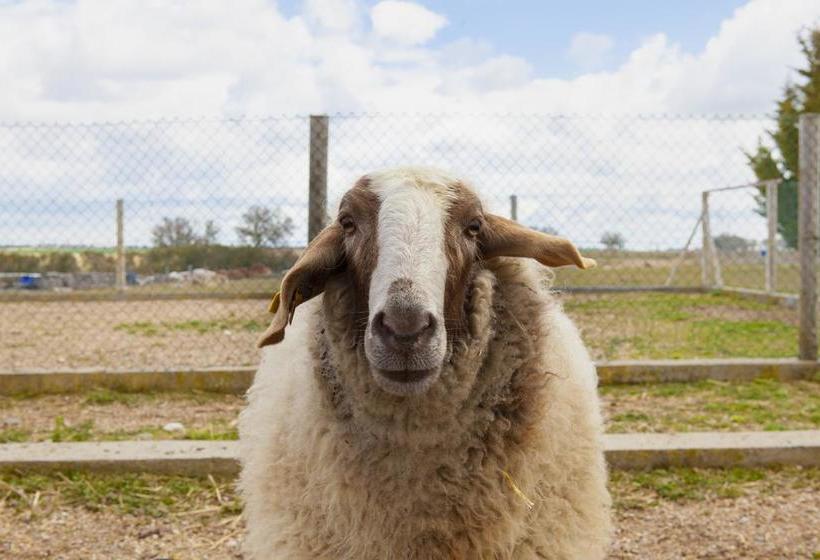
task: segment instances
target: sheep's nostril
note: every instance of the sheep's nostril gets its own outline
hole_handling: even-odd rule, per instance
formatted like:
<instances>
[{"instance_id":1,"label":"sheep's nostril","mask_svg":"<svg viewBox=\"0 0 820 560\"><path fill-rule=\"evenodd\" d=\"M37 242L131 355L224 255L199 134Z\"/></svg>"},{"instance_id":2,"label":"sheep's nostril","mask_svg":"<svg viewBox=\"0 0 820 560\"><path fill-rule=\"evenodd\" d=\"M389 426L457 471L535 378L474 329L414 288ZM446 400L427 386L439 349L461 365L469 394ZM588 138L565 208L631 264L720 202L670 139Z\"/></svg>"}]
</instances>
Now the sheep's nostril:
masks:
<instances>
[{"instance_id":1,"label":"sheep's nostril","mask_svg":"<svg viewBox=\"0 0 820 560\"><path fill-rule=\"evenodd\" d=\"M372 328L375 334L383 338L392 335L393 331L385 323L385 314L382 310L373 317L372 324Z\"/></svg>"},{"instance_id":2,"label":"sheep's nostril","mask_svg":"<svg viewBox=\"0 0 820 560\"><path fill-rule=\"evenodd\" d=\"M373 319L373 332L387 343L405 346L416 343L420 338L425 337L435 329L437 322L435 316L427 311L408 309L389 309L385 312L378 312Z\"/></svg>"},{"instance_id":3,"label":"sheep's nostril","mask_svg":"<svg viewBox=\"0 0 820 560\"><path fill-rule=\"evenodd\" d=\"M423 331L431 332L434 331L437 325L437 321L434 315L428 311L426 319L426 323L424 327L423 326Z\"/></svg>"}]
</instances>

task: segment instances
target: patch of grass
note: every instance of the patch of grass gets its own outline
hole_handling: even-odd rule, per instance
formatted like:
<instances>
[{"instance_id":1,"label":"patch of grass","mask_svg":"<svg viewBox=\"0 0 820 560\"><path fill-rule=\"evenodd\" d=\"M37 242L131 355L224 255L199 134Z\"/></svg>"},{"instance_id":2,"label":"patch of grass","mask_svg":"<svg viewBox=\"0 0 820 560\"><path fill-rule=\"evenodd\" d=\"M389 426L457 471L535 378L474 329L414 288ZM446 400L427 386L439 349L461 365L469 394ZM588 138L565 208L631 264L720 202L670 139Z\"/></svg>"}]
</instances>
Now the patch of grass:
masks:
<instances>
[{"instance_id":1,"label":"patch of grass","mask_svg":"<svg viewBox=\"0 0 820 560\"><path fill-rule=\"evenodd\" d=\"M86 393L83 402L86 405L108 405L116 403L132 406L141 400L141 394L129 393L103 388L95 388Z\"/></svg>"},{"instance_id":2,"label":"patch of grass","mask_svg":"<svg viewBox=\"0 0 820 560\"><path fill-rule=\"evenodd\" d=\"M181 322L169 323L163 323L164 327L170 330L185 331L191 331L203 334L214 332L222 332L228 330L237 330L249 332L261 332L264 328L262 321L250 320L230 319L210 320L193 320Z\"/></svg>"},{"instance_id":3,"label":"patch of grass","mask_svg":"<svg viewBox=\"0 0 820 560\"><path fill-rule=\"evenodd\" d=\"M186 430L185 439L192 440L239 440L238 428L210 423L206 428L191 428Z\"/></svg>"},{"instance_id":4,"label":"patch of grass","mask_svg":"<svg viewBox=\"0 0 820 560\"><path fill-rule=\"evenodd\" d=\"M149 321L138 321L136 322L120 323L114 326L114 330L123 331L131 335L150 336L157 336L161 334L159 325Z\"/></svg>"},{"instance_id":5,"label":"patch of grass","mask_svg":"<svg viewBox=\"0 0 820 560\"><path fill-rule=\"evenodd\" d=\"M664 501L696 501L719 498L735 498L751 492L774 493L785 488L820 490L820 468L803 468L795 467L772 469L759 469L735 467L724 469L705 469L683 468L661 469L646 471L612 471L610 475L610 488L615 499L616 507L625 508L636 508L652 506Z\"/></svg>"},{"instance_id":6,"label":"patch of grass","mask_svg":"<svg viewBox=\"0 0 820 560\"><path fill-rule=\"evenodd\" d=\"M17 428L8 428L6 429L0 430L0 444L11 443L19 443L28 441L31 436L30 431Z\"/></svg>"},{"instance_id":7,"label":"patch of grass","mask_svg":"<svg viewBox=\"0 0 820 560\"><path fill-rule=\"evenodd\" d=\"M55 426L51 433L50 438L52 442L79 442L92 440L93 421L86 421L76 426L68 426L62 416L55 417Z\"/></svg>"},{"instance_id":8,"label":"patch of grass","mask_svg":"<svg viewBox=\"0 0 820 560\"><path fill-rule=\"evenodd\" d=\"M264 319L240 319L231 317L221 319L205 320L196 319L176 322L142 322L122 323L115 325L114 329L133 335L144 336L161 336L174 332L194 332L200 334L221 333L227 331L249 332L254 333L263 331L266 326Z\"/></svg>"},{"instance_id":9,"label":"patch of grass","mask_svg":"<svg viewBox=\"0 0 820 560\"><path fill-rule=\"evenodd\" d=\"M206 427L188 428L183 432L167 432L160 427L154 426L148 426L133 430L118 430L111 432L92 433L93 441L122 441L138 439L141 435L150 435L151 440L163 440L176 439L221 441L238 440L238 428L230 427L227 422L209 423Z\"/></svg>"},{"instance_id":10,"label":"patch of grass","mask_svg":"<svg viewBox=\"0 0 820 560\"><path fill-rule=\"evenodd\" d=\"M23 511L60 505L80 507L93 511L111 508L119 513L163 517L171 514L196 512L215 515L237 515L242 509L232 481L225 479L151 475L143 474L103 475L74 472L49 475L14 473L0 473L0 493L6 495L6 504L19 511Z\"/></svg>"},{"instance_id":11,"label":"patch of grass","mask_svg":"<svg viewBox=\"0 0 820 560\"><path fill-rule=\"evenodd\" d=\"M609 415L608 432L659 432L769 430L820 429L820 383L813 381L798 381L784 382L767 379L759 379L749 382L725 382L710 380L688 383L681 383L605 386L600 388Z\"/></svg>"},{"instance_id":12,"label":"patch of grass","mask_svg":"<svg viewBox=\"0 0 820 560\"><path fill-rule=\"evenodd\" d=\"M724 293L687 294L661 293L635 293L631 294L579 295L564 296L565 308L580 327L583 337L596 359L630 359L752 357L791 357L795 356L797 335L796 312L770 303L752 300Z\"/></svg>"},{"instance_id":13,"label":"patch of grass","mask_svg":"<svg viewBox=\"0 0 820 560\"><path fill-rule=\"evenodd\" d=\"M717 319L707 319L693 322L687 336L688 346L693 355L716 357L751 356L767 358L794 356L798 334L797 327L776 321L733 321Z\"/></svg>"}]
</instances>

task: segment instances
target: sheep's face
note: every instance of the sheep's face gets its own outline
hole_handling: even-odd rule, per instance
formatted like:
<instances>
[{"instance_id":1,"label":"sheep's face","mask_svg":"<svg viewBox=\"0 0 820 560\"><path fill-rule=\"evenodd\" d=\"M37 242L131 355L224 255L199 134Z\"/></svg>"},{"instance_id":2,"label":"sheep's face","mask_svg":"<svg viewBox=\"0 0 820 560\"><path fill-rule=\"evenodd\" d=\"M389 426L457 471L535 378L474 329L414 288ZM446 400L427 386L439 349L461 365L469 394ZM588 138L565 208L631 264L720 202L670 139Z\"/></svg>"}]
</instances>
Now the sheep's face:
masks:
<instances>
[{"instance_id":1,"label":"sheep's face","mask_svg":"<svg viewBox=\"0 0 820 560\"><path fill-rule=\"evenodd\" d=\"M484 218L480 202L474 194L460 183L432 172L421 175L390 172L369 176L348 192L340 205L338 223L344 232L344 246L360 302L366 302L367 323L363 333L364 348L375 381L383 390L400 395L421 393L435 382L448 353L448 341L460 335L463 323L464 300L471 272L479 254L478 237Z\"/></svg>"},{"instance_id":2,"label":"sheep's face","mask_svg":"<svg viewBox=\"0 0 820 560\"><path fill-rule=\"evenodd\" d=\"M296 305L322 291L330 275L344 275L353 289L356 308L350 319L351 329L356 329L377 386L394 395L421 394L436 382L454 340L465 334L465 303L473 272L483 259L504 256L532 257L549 266L574 264L585 269L595 263L580 256L576 248L566 240L526 229L511 221L484 212L477 196L461 182L434 170L402 169L368 175L360 180L342 199L336 221L319 234L282 282L281 301L274 299L275 318L259 345L279 342Z\"/></svg>"}]
</instances>

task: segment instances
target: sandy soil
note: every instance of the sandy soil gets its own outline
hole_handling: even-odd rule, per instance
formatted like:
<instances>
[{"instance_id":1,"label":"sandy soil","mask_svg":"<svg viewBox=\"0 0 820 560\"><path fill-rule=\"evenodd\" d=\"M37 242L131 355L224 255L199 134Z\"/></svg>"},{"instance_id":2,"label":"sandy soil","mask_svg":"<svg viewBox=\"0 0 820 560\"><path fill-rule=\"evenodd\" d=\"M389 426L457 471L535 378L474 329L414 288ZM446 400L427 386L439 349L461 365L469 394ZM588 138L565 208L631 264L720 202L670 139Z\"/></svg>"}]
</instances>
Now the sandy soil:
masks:
<instances>
[{"instance_id":1,"label":"sandy soil","mask_svg":"<svg viewBox=\"0 0 820 560\"><path fill-rule=\"evenodd\" d=\"M185 433L167 434L158 430L169 422L181 422L187 430L215 429L222 432L235 428L238 415L245 403L243 396L204 393L125 394L93 391L87 394L42 396L24 399L0 397L0 431L14 429L26 431L28 440L45 440L50 438L57 418L62 418L67 427L76 428L91 424L91 439L98 439L105 434L128 433L155 437L183 437ZM789 391L784 398L757 399L740 402L732 393L722 395L701 389L661 396L633 390L609 390L602 397L602 409L610 432L654 432L762 430L771 424L777 424L782 429L818 429L814 411L820 384L807 381L796 381L784 385L782 391ZM741 414L732 407L738 403L750 409ZM99 404L99 398L115 400L106 404ZM704 411L704 401L716 406ZM725 403L724 409L715 405Z\"/></svg>"},{"instance_id":2,"label":"sandy soil","mask_svg":"<svg viewBox=\"0 0 820 560\"><path fill-rule=\"evenodd\" d=\"M107 404L87 404L88 395L65 395L43 396L30 399L19 399L0 397L0 430L15 428L31 432L31 439L40 440L47 439L54 428L56 418L62 417L66 426L75 428L89 422L93 424L93 433L136 432L142 430L157 430L171 422L181 422L186 429L204 429L214 425L222 429L234 427L239 413L244 405L244 398L236 395L202 394L167 394L160 393L152 395L117 395L128 402L114 402Z\"/></svg>"},{"instance_id":3,"label":"sandy soil","mask_svg":"<svg viewBox=\"0 0 820 560\"><path fill-rule=\"evenodd\" d=\"M791 490L769 496L754 496L689 503L663 503L650 509L621 511L618 516L617 540L610 556L614 559L649 559L657 560L698 559L781 559L816 558L820 550L820 492Z\"/></svg>"},{"instance_id":4,"label":"sandy soil","mask_svg":"<svg viewBox=\"0 0 820 560\"><path fill-rule=\"evenodd\" d=\"M62 507L48 512L19 514L0 506L0 558L12 560L109 560L113 559L156 560L200 560L241 558L240 547L242 529L240 517L221 519L215 516L179 515L170 518L156 519L146 516L118 515L110 511L92 512L80 507Z\"/></svg>"},{"instance_id":5,"label":"sandy soil","mask_svg":"<svg viewBox=\"0 0 820 560\"><path fill-rule=\"evenodd\" d=\"M253 365L258 361L255 341L259 332L244 325L244 321L255 321L260 325L266 325L269 318L266 312L267 302L259 300L185 300L150 302L73 302L0 304L0 370L35 368L61 369L91 367L104 367L124 369L165 368L179 366ZM205 328L197 330L190 321L204 322ZM153 325L154 329L146 329L143 325ZM226 321L224 327L217 321Z\"/></svg>"},{"instance_id":6,"label":"sandy soil","mask_svg":"<svg viewBox=\"0 0 820 560\"><path fill-rule=\"evenodd\" d=\"M683 503L666 503L642 509L625 509L617 512L617 533L610 559L757 559L764 560L810 558L820 550L820 533L817 529L817 521L820 517L820 492L788 490L774 495L754 495L737 498ZM61 508L36 514L15 512L0 505L0 558L23 560L45 559L80 560L120 558L148 559L240 559L241 523L234 517L222 518L211 515L181 515L160 519L128 515L117 515L109 511L91 512L79 507Z\"/></svg>"}]
</instances>

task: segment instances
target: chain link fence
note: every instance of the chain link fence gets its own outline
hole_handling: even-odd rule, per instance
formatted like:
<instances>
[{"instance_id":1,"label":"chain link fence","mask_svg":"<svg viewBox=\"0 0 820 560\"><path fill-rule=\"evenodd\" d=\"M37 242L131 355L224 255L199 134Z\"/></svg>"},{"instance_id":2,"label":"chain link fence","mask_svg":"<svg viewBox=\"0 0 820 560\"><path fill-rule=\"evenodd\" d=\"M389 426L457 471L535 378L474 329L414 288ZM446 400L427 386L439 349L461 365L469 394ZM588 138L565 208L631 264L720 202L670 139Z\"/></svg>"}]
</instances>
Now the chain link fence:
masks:
<instances>
[{"instance_id":1,"label":"chain link fence","mask_svg":"<svg viewBox=\"0 0 820 560\"><path fill-rule=\"evenodd\" d=\"M258 359L252 342L267 323L266 301L307 240L326 198L330 215L344 191L362 174L388 166L418 164L443 167L473 183L491 212L513 216L530 227L568 237L600 263L593 271L557 269L554 284L597 359L719 357L795 357L798 346L800 259L795 246L797 181L757 182L747 159L772 123L766 117L638 117L414 115L340 115L318 120L305 117L252 118L96 124L6 124L0 131L0 370L100 367L126 369L251 365ZM121 201L123 244L117 248L117 201ZM770 220L773 199L778 220Z\"/></svg>"}]
</instances>

